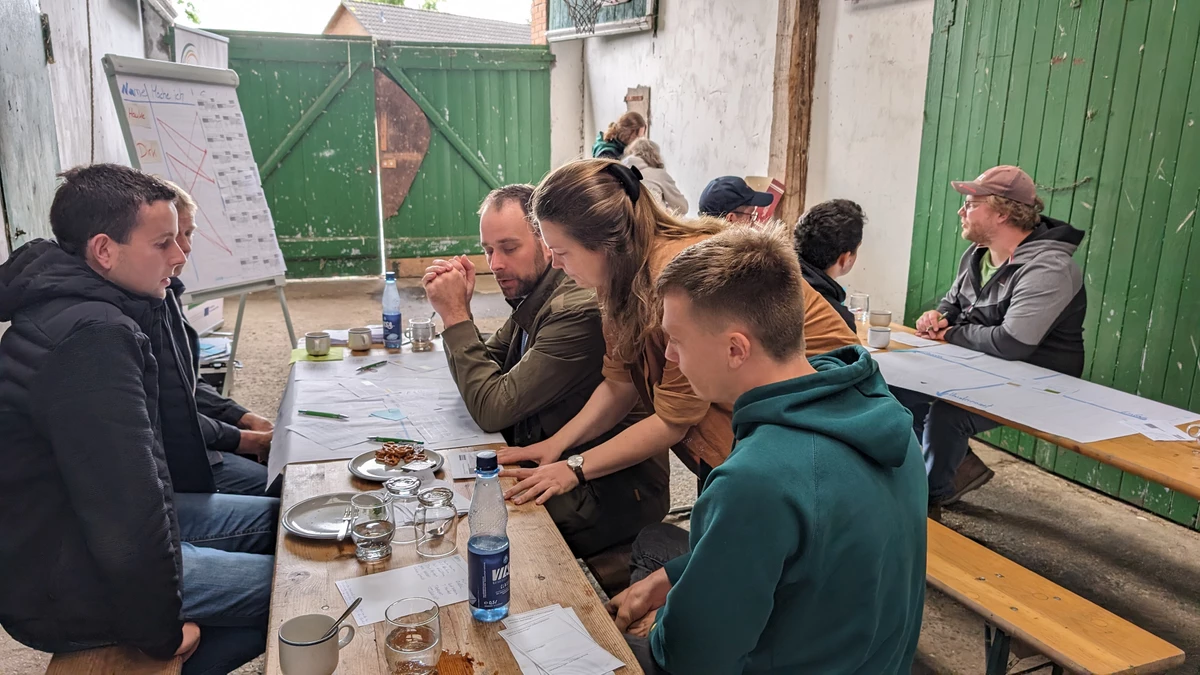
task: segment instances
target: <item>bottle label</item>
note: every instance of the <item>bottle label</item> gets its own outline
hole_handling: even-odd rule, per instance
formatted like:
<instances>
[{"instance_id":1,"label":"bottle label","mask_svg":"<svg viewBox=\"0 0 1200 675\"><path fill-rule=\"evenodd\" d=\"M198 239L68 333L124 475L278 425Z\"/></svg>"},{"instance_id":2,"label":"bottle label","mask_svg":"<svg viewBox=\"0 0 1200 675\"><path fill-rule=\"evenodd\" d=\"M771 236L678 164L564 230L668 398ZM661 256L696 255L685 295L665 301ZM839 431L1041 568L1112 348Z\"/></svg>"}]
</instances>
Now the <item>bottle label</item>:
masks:
<instances>
[{"instance_id":1,"label":"bottle label","mask_svg":"<svg viewBox=\"0 0 1200 675\"><path fill-rule=\"evenodd\" d=\"M401 313L383 313L383 331L385 343L397 343L401 341Z\"/></svg>"},{"instance_id":2,"label":"bottle label","mask_svg":"<svg viewBox=\"0 0 1200 675\"><path fill-rule=\"evenodd\" d=\"M490 554L480 554L469 552L468 559L469 599L470 606L477 608L490 609L508 604L510 599L509 552L506 547L506 550Z\"/></svg>"}]
</instances>

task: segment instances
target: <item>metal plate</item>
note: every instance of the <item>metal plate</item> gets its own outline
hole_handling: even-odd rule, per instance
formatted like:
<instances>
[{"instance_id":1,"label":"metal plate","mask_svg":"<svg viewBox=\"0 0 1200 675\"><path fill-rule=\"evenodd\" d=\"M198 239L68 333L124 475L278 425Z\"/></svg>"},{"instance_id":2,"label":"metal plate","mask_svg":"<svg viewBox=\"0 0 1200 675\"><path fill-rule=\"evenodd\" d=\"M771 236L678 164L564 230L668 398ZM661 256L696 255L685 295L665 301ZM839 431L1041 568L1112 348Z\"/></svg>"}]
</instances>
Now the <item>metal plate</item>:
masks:
<instances>
[{"instance_id":1,"label":"metal plate","mask_svg":"<svg viewBox=\"0 0 1200 675\"><path fill-rule=\"evenodd\" d=\"M292 506L283 515L282 524L288 532L304 538L332 540L337 539L337 534L350 500L359 492L344 492L316 496L300 502Z\"/></svg>"},{"instance_id":2,"label":"metal plate","mask_svg":"<svg viewBox=\"0 0 1200 675\"><path fill-rule=\"evenodd\" d=\"M375 457L375 450L364 453L350 460L348 464L349 471L354 475L367 481L383 482L391 478L406 475L418 475L414 472L406 471L399 465L390 467L377 461ZM435 472L441 469L444 463L444 457L436 451L426 449L424 451L428 459L434 462L431 471Z\"/></svg>"}]
</instances>

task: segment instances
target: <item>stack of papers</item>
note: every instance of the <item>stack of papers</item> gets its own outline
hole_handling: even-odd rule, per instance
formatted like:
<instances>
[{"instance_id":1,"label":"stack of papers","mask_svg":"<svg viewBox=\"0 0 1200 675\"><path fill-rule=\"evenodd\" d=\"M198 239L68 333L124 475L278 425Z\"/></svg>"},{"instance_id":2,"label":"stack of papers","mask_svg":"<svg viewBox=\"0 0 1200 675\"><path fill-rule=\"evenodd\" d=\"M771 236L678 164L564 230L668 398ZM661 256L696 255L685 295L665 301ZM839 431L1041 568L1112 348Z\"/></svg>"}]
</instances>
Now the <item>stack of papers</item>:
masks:
<instances>
[{"instance_id":1,"label":"stack of papers","mask_svg":"<svg viewBox=\"0 0 1200 675\"><path fill-rule=\"evenodd\" d=\"M505 640L524 675L607 675L624 666L622 662L598 645L590 635L573 610L557 604L506 618L503 623L507 629L498 632Z\"/></svg>"},{"instance_id":2,"label":"stack of papers","mask_svg":"<svg viewBox=\"0 0 1200 675\"><path fill-rule=\"evenodd\" d=\"M468 599L467 564L461 556L453 555L442 559L338 581L336 585L347 606L356 598L361 597L362 601L353 614L356 623L360 627L384 621L387 607L397 600L412 597L424 597L432 600L442 607L464 601Z\"/></svg>"},{"instance_id":3,"label":"stack of papers","mask_svg":"<svg viewBox=\"0 0 1200 675\"><path fill-rule=\"evenodd\" d=\"M207 337L199 339L199 359L202 364L206 364L216 360L221 360L229 357L231 341L229 338L219 337Z\"/></svg>"},{"instance_id":4,"label":"stack of papers","mask_svg":"<svg viewBox=\"0 0 1200 675\"><path fill-rule=\"evenodd\" d=\"M347 329L324 330L330 335L331 344L336 345L347 345L349 330ZM373 344L381 344L384 342L383 335L383 329L381 325L369 325L365 327L370 328Z\"/></svg>"}]
</instances>

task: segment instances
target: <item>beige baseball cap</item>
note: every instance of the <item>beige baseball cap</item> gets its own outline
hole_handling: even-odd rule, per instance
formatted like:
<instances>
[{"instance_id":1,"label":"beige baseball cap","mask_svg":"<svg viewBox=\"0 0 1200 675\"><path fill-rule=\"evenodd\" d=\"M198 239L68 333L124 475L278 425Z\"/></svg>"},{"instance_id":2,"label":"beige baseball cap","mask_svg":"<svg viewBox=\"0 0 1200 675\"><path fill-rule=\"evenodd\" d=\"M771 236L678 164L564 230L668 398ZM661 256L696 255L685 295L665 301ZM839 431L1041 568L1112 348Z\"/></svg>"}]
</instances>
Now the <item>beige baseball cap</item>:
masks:
<instances>
[{"instance_id":1,"label":"beige baseball cap","mask_svg":"<svg viewBox=\"0 0 1200 675\"><path fill-rule=\"evenodd\" d=\"M1017 166L1003 165L989 169L973 181L952 181L952 188L961 194L973 196L997 196L1033 206L1037 199L1035 183L1029 175Z\"/></svg>"}]
</instances>

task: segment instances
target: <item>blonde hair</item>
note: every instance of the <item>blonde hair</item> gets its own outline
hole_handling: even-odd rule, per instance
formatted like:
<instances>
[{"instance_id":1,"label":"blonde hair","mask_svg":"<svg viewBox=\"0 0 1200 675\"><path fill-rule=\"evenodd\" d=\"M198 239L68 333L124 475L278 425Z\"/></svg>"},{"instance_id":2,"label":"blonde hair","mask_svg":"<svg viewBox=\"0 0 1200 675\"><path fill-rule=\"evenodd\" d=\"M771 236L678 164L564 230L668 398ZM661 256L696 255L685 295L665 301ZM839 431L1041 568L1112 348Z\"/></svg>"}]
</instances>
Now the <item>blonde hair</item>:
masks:
<instances>
[{"instance_id":1,"label":"blonde hair","mask_svg":"<svg viewBox=\"0 0 1200 675\"><path fill-rule=\"evenodd\" d=\"M1040 221L1040 214L1044 208L1044 203L1040 198L1035 196L1035 203L1031 205L994 195L990 195L985 198L986 203L999 215L1007 218L1012 225L1026 231L1032 231Z\"/></svg>"},{"instance_id":2,"label":"blonde hair","mask_svg":"<svg viewBox=\"0 0 1200 675\"><path fill-rule=\"evenodd\" d=\"M533 198L533 216L538 223L549 221L563 228L566 234L589 251L601 251L605 254L609 275L606 285L597 289L607 330L619 357L632 362L640 352L649 332L657 328L661 320L657 298L650 276L650 256L655 239L684 239L723 231L727 225L722 220L707 218L685 222L666 210L643 190L637 201L632 201L619 180L608 169L614 165L625 171L630 171L613 160L585 159L569 163L555 170L538 185Z\"/></svg>"},{"instance_id":3,"label":"blonde hair","mask_svg":"<svg viewBox=\"0 0 1200 675\"><path fill-rule=\"evenodd\" d=\"M631 144L641 130L647 128L647 123L640 113L629 111L620 116L617 121L610 124L602 136L605 141L611 141L615 139L625 145Z\"/></svg>"},{"instance_id":4,"label":"blonde hair","mask_svg":"<svg viewBox=\"0 0 1200 675\"><path fill-rule=\"evenodd\" d=\"M661 155L659 146L654 142L646 138L639 138L627 146L624 155L626 157L635 156L641 158L650 168L663 169L664 165Z\"/></svg>"},{"instance_id":5,"label":"blonde hair","mask_svg":"<svg viewBox=\"0 0 1200 675\"><path fill-rule=\"evenodd\" d=\"M177 184L167 179L159 177L159 180L175 191L177 195L173 202L176 207L178 213L183 214L185 213L190 217L194 218L198 208L197 204L187 191Z\"/></svg>"},{"instance_id":6,"label":"blonde hair","mask_svg":"<svg viewBox=\"0 0 1200 675\"><path fill-rule=\"evenodd\" d=\"M801 268L789 242L790 230L782 223L775 221L758 227L734 226L706 240L688 247L667 264L655 285L659 297L677 291L686 294L696 312L703 316L742 323L775 361L782 362L803 354L805 349L804 330L805 304Z\"/></svg>"}]
</instances>

